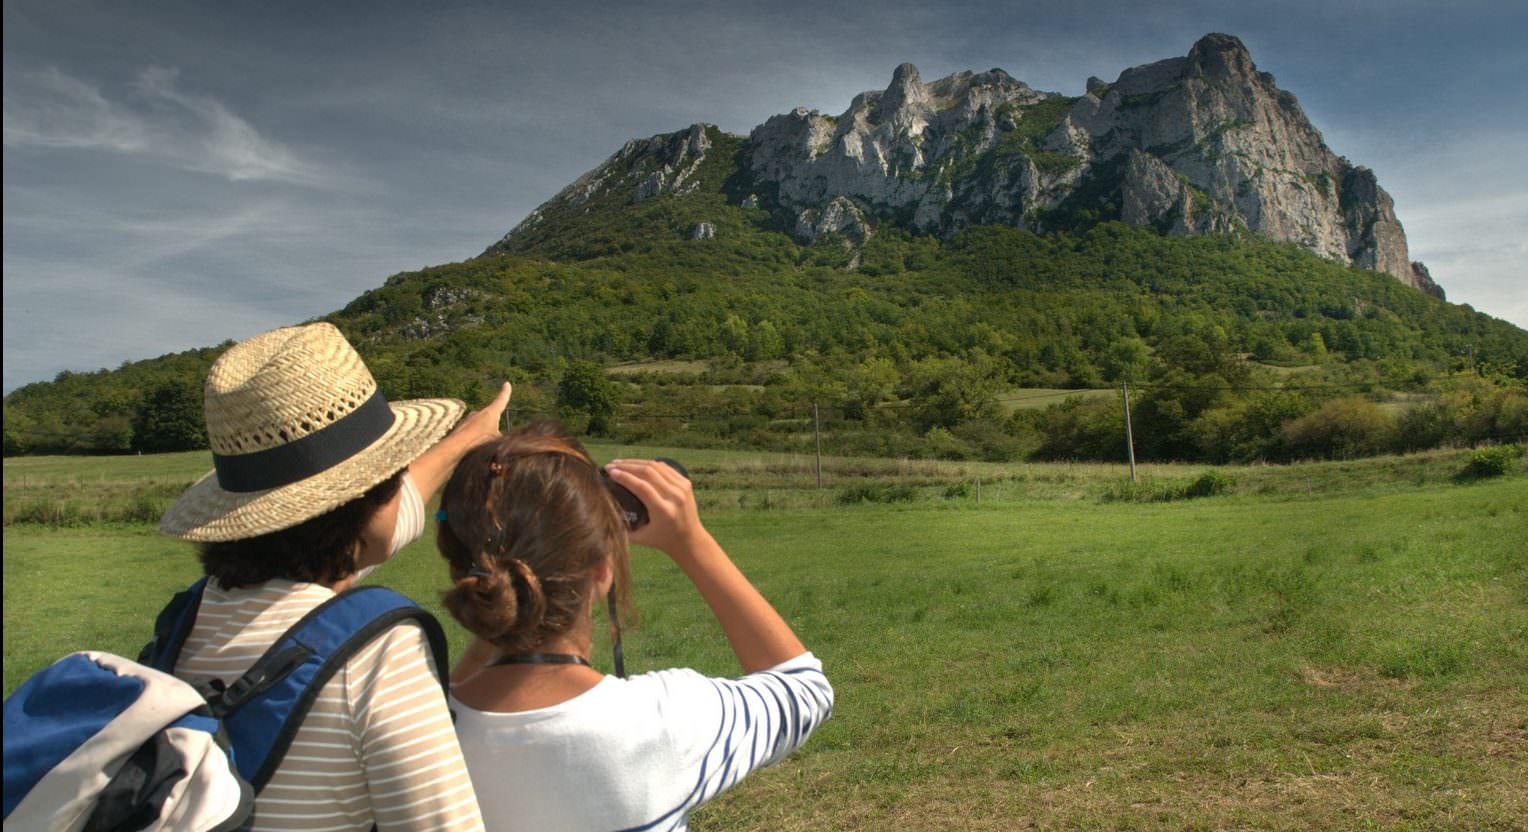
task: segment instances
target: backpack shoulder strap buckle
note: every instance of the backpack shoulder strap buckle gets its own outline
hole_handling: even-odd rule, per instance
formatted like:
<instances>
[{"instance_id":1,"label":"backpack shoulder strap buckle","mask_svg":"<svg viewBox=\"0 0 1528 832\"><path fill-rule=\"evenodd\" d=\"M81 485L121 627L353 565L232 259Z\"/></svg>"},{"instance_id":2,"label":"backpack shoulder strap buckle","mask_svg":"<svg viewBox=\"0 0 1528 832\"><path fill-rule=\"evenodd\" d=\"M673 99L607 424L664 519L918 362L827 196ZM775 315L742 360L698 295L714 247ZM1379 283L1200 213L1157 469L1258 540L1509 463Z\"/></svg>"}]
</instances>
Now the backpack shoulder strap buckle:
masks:
<instances>
[{"instance_id":1,"label":"backpack shoulder strap buckle","mask_svg":"<svg viewBox=\"0 0 1528 832\"><path fill-rule=\"evenodd\" d=\"M313 653L310 649L300 644L295 644L281 650L263 655L246 673L208 699L214 714L221 718L284 680L287 675L306 662Z\"/></svg>"}]
</instances>

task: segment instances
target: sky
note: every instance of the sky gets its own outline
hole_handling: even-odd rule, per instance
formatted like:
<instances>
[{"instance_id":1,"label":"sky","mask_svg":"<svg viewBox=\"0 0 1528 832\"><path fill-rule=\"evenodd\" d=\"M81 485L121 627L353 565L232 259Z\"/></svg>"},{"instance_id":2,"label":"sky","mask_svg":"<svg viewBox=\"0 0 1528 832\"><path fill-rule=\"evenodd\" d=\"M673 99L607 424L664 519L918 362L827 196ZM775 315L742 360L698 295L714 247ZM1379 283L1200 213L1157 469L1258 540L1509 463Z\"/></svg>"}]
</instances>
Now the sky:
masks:
<instances>
[{"instance_id":1,"label":"sky","mask_svg":"<svg viewBox=\"0 0 1528 832\"><path fill-rule=\"evenodd\" d=\"M997 67L1038 89L1080 96L1090 75L1111 81L1126 67L1186 54L1198 37L1217 30L1241 37L1258 65L1291 91L1334 151L1376 171L1408 235L1411 252L1456 301L1528 329L1528 2L1400 0L961 2L743 2L133 3L9 0L4 5L3 389L251 335L326 314L398 272L475 257L551 196L628 141L707 122L739 135L797 105L840 114L858 92L886 87L897 64L913 62L925 80Z\"/></svg>"}]
</instances>

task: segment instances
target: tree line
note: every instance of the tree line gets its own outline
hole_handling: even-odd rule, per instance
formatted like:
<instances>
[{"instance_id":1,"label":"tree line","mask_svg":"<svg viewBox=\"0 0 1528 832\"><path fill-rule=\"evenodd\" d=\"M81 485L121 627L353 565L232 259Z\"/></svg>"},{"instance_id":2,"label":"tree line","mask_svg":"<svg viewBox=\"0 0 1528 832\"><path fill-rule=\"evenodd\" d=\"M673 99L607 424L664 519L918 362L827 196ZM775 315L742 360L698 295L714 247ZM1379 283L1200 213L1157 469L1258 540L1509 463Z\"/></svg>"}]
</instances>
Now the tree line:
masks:
<instances>
[{"instance_id":1,"label":"tree line","mask_svg":"<svg viewBox=\"0 0 1528 832\"><path fill-rule=\"evenodd\" d=\"M1080 232L1039 235L1013 228L977 228L947 240L885 228L859 247L826 237L805 248L721 197L704 195L643 202L636 220L602 226L599 238L560 236L556 261L535 250L482 257L395 276L327 318L346 331L392 399L447 395L477 402L504 376L517 383L516 405L536 414L571 417L596 433L659 441L779 448L801 439L782 417L816 402L853 452L986 458L1119 458L1110 402L1060 396L1052 408L1009 410L1001 398L1023 388L1115 389L1122 381L1141 386L1135 407L1142 459L1224 460L1358 454L1518 435L1528 366L1528 333L1505 322L1418 293L1383 275L1340 267L1291 245L1228 237L1172 238L1110 222ZM221 346L25 386L5 398L5 453L118 453L195 446L200 423L200 380ZM700 370L607 375L604 370L628 362L693 361ZM700 216L716 223L716 239L690 241L680 231ZM1367 439L1313 439L1320 424L1341 425ZM682 409L710 416L688 423L657 415Z\"/></svg>"}]
</instances>

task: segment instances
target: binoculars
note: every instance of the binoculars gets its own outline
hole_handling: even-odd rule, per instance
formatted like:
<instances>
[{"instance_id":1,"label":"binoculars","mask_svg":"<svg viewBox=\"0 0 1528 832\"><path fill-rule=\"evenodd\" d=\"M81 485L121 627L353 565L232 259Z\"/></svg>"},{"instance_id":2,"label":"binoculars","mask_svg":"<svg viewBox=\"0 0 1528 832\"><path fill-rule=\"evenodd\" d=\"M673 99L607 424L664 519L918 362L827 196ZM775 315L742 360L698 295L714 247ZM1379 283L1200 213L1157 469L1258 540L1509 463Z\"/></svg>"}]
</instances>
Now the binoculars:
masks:
<instances>
[{"instance_id":1,"label":"binoculars","mask_svg":"<svg viewBox=\"0 0 1528 832\"><path fill-rule=\"evenodd\" d=\"M610 480L604 468L600 467L600 472L603 482L614 498L629 530L635 530L645 525L649 520L648 512L644 504L628 489ZM691 479L684 465L670 458L658 457L654 460L663 463L677 471L687 479Z\"/></svg>"}]
</instances>

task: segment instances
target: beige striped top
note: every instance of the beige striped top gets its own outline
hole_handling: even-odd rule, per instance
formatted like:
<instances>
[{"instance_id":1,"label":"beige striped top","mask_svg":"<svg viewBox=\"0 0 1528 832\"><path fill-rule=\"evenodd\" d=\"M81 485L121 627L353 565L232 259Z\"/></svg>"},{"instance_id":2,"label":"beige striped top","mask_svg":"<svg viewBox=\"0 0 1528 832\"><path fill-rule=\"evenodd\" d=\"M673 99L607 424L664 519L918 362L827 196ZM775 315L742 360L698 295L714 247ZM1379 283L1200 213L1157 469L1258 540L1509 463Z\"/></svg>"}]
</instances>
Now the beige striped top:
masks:
<instances>
[{"instance_id":1,"label":"beige striped top","mask_svg":"<svg viewBox=\"0 0 1528 832\"><path fill-rule=\"evenodd\" d=\"M482 822L440 683L432 670L426 641L418 625L406 623L392 627L360 651L325 685L277 771L257 798L254 830L366 831L375 823L381 830L482 830ZM335 593L322 585L274 580L257 587L228 590L209 580L200 610L174 672L193 684L215 678L231 684L290 626Z\"/></svg>"}]
</instances>

